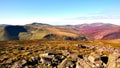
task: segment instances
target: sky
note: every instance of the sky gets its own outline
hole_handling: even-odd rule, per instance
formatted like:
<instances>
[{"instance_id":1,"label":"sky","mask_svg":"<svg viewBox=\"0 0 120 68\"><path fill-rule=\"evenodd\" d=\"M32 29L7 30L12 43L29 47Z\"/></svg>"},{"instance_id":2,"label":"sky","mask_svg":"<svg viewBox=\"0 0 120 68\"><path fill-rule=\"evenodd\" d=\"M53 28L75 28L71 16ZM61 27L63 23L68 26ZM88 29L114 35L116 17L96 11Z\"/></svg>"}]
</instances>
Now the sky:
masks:
<instances>
[{"instance_id":1,"label":"sky","mask_svg":"<svg viewBox=\"0 0 120 68\"><path fill-rule=\"evenodd\" d=\"M50 24L55 25L71 25L87 23L93 23L97 22L110 23L120 25L120 0L0 0L0 24L4 24L21 25L28 24L34 22Z\"/></svg>"}]
</instances>

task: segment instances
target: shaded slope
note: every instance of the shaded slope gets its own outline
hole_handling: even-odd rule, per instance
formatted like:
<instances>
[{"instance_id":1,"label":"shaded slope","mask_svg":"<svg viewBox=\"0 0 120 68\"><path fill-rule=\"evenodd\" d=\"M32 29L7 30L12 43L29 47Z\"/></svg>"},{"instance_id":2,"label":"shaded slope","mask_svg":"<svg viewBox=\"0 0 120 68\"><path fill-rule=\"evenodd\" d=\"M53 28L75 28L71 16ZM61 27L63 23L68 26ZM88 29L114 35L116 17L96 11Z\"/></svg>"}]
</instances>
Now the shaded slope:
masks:
<instances>
[{"instance_id":1,"label":"shaded slope","mask_svg":"<svg viewBox=\"0 0 120 68\"><path fill-rule=\"evenodd\" d=\"M0 35L1 33L0 38L3 38L1 39L0 39L1 41L12 40L19 40L19 37L18 36L20 32L27 32L27 30L22 26L5 26L5 28L4 26L2 30L1 28L1 32Z\"/></svg>"},{"instance_id":2,"label":"shaded slope","mask_svg":"<svg viewBox=\"0 0 120 68\"><path fill-rule=\"evenodd\" d=\"M104 40L109 39L120 39L120 32L115 32L104 36L102 39L106 39Z\"/></svg>"}]
</instances>

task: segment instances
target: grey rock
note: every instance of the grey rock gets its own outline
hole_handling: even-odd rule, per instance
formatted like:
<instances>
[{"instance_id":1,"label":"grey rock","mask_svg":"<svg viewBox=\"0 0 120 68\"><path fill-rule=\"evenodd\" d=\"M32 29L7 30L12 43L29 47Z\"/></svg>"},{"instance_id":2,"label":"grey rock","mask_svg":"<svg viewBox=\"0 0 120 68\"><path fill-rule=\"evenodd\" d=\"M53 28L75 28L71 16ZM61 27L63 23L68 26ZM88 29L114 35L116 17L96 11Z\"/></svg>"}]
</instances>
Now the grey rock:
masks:
<instances>
[{"instance_id":1,"label":"grey rock","mask_svg":"<svg viewBox=\"0 0 120 68\"><path fill-rule=\"evenodd\" d=\"M92 68L89 64L89 63L82 59L78 59L76 64L76 68Z\"/></svg>"},{"instance_id":2,"label":"grey rock","mask_svg":"<svg viewBox=\"0 0 120 68\"><path fill-rule=\"evenodd\" d=\"M93 67L97 67L98 68L103 67L103 63L101 59L101 56L99 54L95 53L91 53L88 57L88 60L92 63L91 66Z\"/></svg>"},{"instance_id":3,"label":"grey rock","mask_svg":"<svg viewBox=\"0 0 120 68\"><path fill-rule=\"evenodd\" d=\"M50 66L52 63L50 59L49 58L41 57L41 60L39 60L43 63L42 64Z\"/></svg>"},{"instance_id":4,"label":"grey rock","mask_svg":"<svg viewBox=\"0 0 120 68\"><path fill-rule=\"evenodd\" d=\"M109 57L108 61L107 66L106 68L120 68L120 53L118 53L114 52L114 53L109 55L108 57Z\"/></svg>"},{"instance_id":5,"label":"grey rock","mask_svg":"<svg viewBox=\"0 0 120 68\"><path fill-rule=\"evenodd\" d=\"M23 64L24 65L26 62L26 60L22 60L17 62L16 62L10 67L13 68L21 68Z\"/></svg>"},{"instance_id":6,"label":"grey rock","mask_svg":"<svg viewBox=\"0 0 120 68\"><path fill-rule=\"evenodd\" d=\"M74 63L69 60L67 58L63 60L58 66L58 68L68 68L66 67L70 68L73 68L74 64Z\"/></svg>"},{"instance_id":7,"label":"grey rock","mask_svg":"<svg viewBox=\"0 0 120 68\"><path fill-rule=\"evenodd\" d=\"M62 50L62 54L66 56L70 54L68 51L69 50L64 50L63 52Z\"/></svg>"}]
</instances>

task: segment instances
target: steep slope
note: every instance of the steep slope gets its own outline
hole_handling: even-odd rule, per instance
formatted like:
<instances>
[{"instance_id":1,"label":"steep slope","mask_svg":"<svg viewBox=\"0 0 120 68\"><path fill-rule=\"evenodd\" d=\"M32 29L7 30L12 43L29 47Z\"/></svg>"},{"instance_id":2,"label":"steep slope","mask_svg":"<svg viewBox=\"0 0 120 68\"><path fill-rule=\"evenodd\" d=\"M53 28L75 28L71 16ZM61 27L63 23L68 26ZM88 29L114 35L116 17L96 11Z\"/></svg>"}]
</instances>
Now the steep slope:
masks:
<instances>
[{"instance_id":1,"label":"steep slope","mask_svg":"<svg viewBox=\"0 0 120 68\"><path fill-rule=\"evenodd\" d=\"M27 32L27 30L22 26L2 26L0 30L0 39L1 37L0 41L14 40L19 40L19 37L18 36L20 32Z\"/></svg>"}]
</instances>

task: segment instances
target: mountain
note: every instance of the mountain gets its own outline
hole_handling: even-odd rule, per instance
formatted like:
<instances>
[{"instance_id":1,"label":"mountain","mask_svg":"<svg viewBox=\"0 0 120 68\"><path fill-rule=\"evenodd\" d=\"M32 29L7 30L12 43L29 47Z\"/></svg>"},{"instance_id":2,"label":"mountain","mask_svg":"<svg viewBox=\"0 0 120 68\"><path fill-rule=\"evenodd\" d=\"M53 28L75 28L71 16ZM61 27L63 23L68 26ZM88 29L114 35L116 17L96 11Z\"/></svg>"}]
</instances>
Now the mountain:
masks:
<instances>
[{"instance_id":1,"label":"mountain","mask_svg":"<svg viewBox=\"0 0 120 68\"><path fill-rule=\"evenodd\" d=\"M8 26L10 24L0 24L0 26Z\"/></svg>"},{"instance_id":2,"label":"mountain","mask_svg":"<svg viewBox=\"0 0 120 68\"><path fill-rule=\"evenodd\" d=\"M33 39L31 40L36 39L57 39L70 40L74 40L83 38L83 36L78 35L81 34L81 33L76 30L71 26L55 26L47 24L37 23L31 23L33 24L28 24L24 26L27 30L28 31L27 34L23 34L26 32L20 34L20 37L24 36L27 35L25 36L29 35L29 37L31 33L31 35L30 39ZM23 39L22 37L21 39Z\"/></svg>"},{"instance_id":3,"label":"mountain","mask_svg":"<svg viewBox=\"0 0 120 68\"><path fill-rule=\"evenodd\" d=\"M27 24L23 26L14 26L12 25L0 26L0 41L15 40L27 40L42 39L48 39L57 40L55 39L64 40L85 40L89 39L90 40L96 39L101 40L101 39L104 40L116 39L120 39L120 26L107 23L108 24L102 23L97 23L87 24L73 25L69 25L55 26L47 24L39 23L33 22L35 23L29 24Z\"/></svg>"},{"instance_id":4,"label":"mountain","mask_svg":"<svg viewBox=\"0 0 120 68\"><path fill-rule=\"evenodd\" d=\"M120 26L111 24L97 23L91 23L93 24L89 24L75 25L75 27L76 29L81 31L90 38L90 37L96 39L106 39L104 40L109 39L119 39L120 37Z\"/></svg>"}]
</instances>

